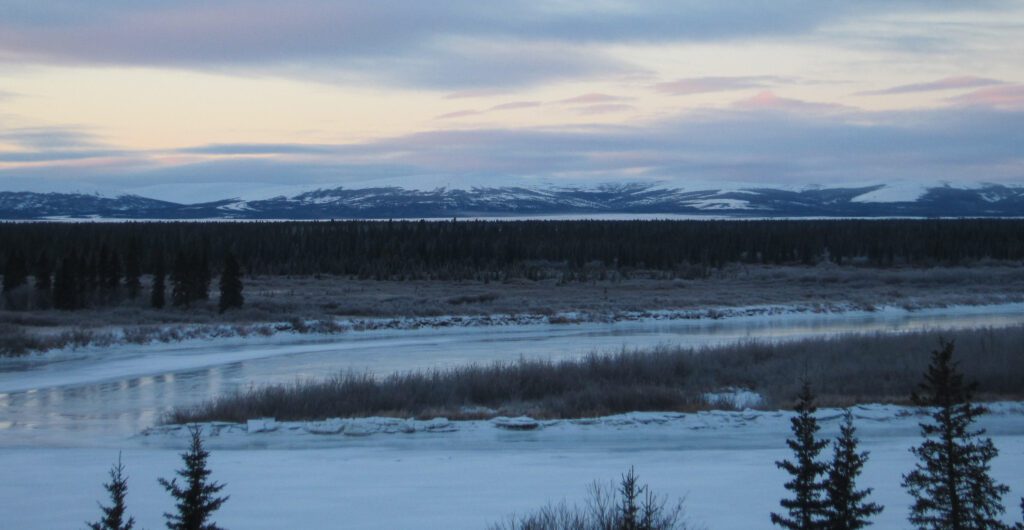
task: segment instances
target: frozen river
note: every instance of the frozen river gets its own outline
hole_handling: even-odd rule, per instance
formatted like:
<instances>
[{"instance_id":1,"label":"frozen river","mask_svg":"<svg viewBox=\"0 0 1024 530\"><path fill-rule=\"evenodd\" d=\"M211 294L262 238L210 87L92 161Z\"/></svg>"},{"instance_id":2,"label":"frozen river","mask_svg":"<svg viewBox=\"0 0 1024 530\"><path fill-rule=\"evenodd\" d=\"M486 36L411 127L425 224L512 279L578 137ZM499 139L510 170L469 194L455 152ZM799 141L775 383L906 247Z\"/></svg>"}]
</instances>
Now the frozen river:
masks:
<instances>
[{"instance_id":1,"label":"frozen river","mask_svg":"<svg viewBox=\"0 0 1024 530\"><path fill-rule=\"evenodd\" d=\"M181 440L136 435L156 422L163 412L247 387L353 370L377 373L523 357L566 358L591 352L657 345L712 345L745 340L783 340L848 333L899 332L932 328L965 328L1024 324L1024 304L917 311L747 317L697 321L642 321L605 324L509 326L350 333L329 337L282 335L256 340L235 339L51 354L0 362L0 467L11 480L0 481L0 519L5 527L27 530L80 527L97 516L108 466L122 453L129 477L128 508L142 527L162 527L161 513L172 509L171 501L156 482L180 466ZM523 513L553 500L581 501L591 480L613 480L631 466L658 492L672 498L685 496L690 520L716 530L769 529L768 514L777 508L785 477L772 462L787 457L788 420L780 412L695 414L663 424L549 425L538 431L508 432L481 422L460 425L456 432L355 436L293 435L288 432L209 437L213 478L226 483L230 499L214 518L224 527L252 529L407 528L479 529L514 512ZM900 477L914 465L908 449L919 441L915 417L868 407L857 414L864 449L872 451L862 481L887 508L877 519L877 528L903 528L910 499L900 487ZM981 420L1002 452L992 468L997 480L1010 485L1008 521L1019 516L1012 508L1024 490L1024 404L1017 403ZM826 436L834 436L836 412L823 411Z\"/></svg>"},{"instance_id":2,"label":"frozen river","mask_svg":"<svg viewBox=\"0 0 1024 530\"><path fill-rule=\"evenodd\" d=\"M784 340L849 333L898 332L934 328L948 329L1024 324L1024 304L934 309L910 312L899 310L829 314L792 314L707 320L650 320L601 324L537 325L357 332L313 339L307 336L278 336L267 339L198 341L176 345L120 346L103 351L88 351L0 361L0 447L33 446L114 446L156 422L163 413L175 407L191 405L250 386L324 376L346 370L384 374L396 371L519 358L563 358L627 348L661 345L705 346L748 340Z\"/></svg>"}]
</instances>

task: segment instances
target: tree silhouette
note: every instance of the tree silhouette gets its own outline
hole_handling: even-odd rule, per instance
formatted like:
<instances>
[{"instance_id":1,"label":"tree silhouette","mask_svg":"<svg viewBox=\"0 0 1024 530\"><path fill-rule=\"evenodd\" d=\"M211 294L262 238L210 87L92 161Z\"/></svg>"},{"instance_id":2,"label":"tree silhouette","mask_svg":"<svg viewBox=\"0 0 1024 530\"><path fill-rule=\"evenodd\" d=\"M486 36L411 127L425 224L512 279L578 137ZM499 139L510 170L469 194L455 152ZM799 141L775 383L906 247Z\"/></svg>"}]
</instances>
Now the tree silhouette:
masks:
<instances>
[{"instance_id":1,"label":"tree silhouette","mask_svg":"<svg viewBox=\"0 0 1024 530\"><path fill-rule=\"evenodd\" d=\"M918 459L913 471L904 476L903 485L914 499L910 516L911 525L922 530L979 530L1004 528L999 516L1005 511L1000 499L1009 489L995 482L990 475L990 462L999 453L983 429L971 429L975 419L986 411L971 401L976 384L966 384L957 363L953 361L954 346L953 342L942 342L939 349L933 351L931 360L919 389L912 397L915 404L930 409L930 419L920 424L923 442L910 450Z\"/></svg>"},{"instance_id":2,"label":"tree silhouette","mask_svg":"<svg viewBox=\"0 0 1024 530\"><path fill-rule=\"evenodd\" d=\"M241 279L241 272L240 267L235 257L232 253L228 253L225 258L225 262L220 279L220 291L219 308L221 313L230 308L241 308L244 302L244 298L242 294L243 286Z\"/></svg>"},{"instance_id":3,"label":"tree silhouette","mask_svg":"<svg viewBox=\"0 0 1024 530\"><path fill-rule=\"evenodd\" d=\"M141 292L141 280L140 251L138 241L134 239L129 244L128 248L124 258L124 275L125 285L129 299L135 300Z\"/></svg>"},{"instance_id":4,"label":"tree silhouette","mask_svg":"<svg viewBox=\"0 0 1024 530\"><path fill-rule=\"evenodd\" d=\"M827 465L818 460L819 453L828 445L828 440L817 440L816 435L819 429L815 416L816 408L813 403L814 397L809 383L804 381L795 409L797 415L791 419L793 438L787 439L787 444L794 453L794 461L785 460L776 462L777 466L790 474L792 479L785 483L785 488L792 493L794 497L781 500L780 505L788 511L786 515L771 513L771 523L790 530L817 530L826 528L824 524L825 500L825 485L821 478L827 469Z\"/></svg>"},{"instance_id":5,"label":"tree silhouette","mask_svg":"<svg viewBox=\"0 0 1024 530\"><path fill-rule=\"evenodd\" d=\"M165 274L163 261L162 257L158 257L155 261L151 289L150 304L152 308L160 309L165 306L166 289L165 284Z\"/></svg>"},{"instance_id":6,"label":"tree silhouette","mask_svg":"<svg viewBox=\"0 0 1024 530\"><path fill-rule=\"evenodd\" d=\"M134 519L126 516L125 498L127 491L127 478L124 474L124 467L119 453L117 464L110 469L110 482L103 485L109 494L111 502L110 506L99 505L103 513L103 517L98 522L87 523L90 530L131 530L134 526Z\"/></svg>"},{"instance_id":7,"label":"tree silhouette","mask_svg":"<svg viewBox=\"0 0 1024 530\"><path fill-rule=\"evenodd\" d=\"M833 446L834 452L832 461L829 466L825 484L826 498L826 527L830 530L856 530L871 525L870 518L884 510L881 506L864 500L873 492L869 489L857 490L856 480L868 458L868 452L858 452L858 442L851 412L846 410L840 434Z\"/></svg>"},{"instance_id":8,"label":"tree silhouette","mask_svg":"<svg viewBox=\"0 0 1024 530\"><path fill-rule=\"evenodd\" d=\"M164 513L167 528L171 530L222 530L210 519L212 515L229 498L215 496L224 488L223 484L209 481L210 471L207 466L208 452L202 446L201 427L193 425L188 428L191 438L190 448L181 455L186 467L175 472L184 482L180 486L175 478L169 481L160 477L157 481L175 498L177 513Z\"/></svg>"}]
</instances>

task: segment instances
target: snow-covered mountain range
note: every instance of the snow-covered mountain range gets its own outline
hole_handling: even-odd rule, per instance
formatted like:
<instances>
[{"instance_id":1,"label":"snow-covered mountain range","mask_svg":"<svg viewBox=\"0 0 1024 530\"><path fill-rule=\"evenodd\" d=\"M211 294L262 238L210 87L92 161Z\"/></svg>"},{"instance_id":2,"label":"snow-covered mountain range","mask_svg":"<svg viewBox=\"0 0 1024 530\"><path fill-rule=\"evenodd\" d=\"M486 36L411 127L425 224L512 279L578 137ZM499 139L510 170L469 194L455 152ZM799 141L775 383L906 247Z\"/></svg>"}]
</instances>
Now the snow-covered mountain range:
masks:
<instances>
[{"instance_id":1,"label":"snow-covered mountain range","mask_svg":"<svg viewBox=\"0 0 1024 530\"><path fill-rule=\"evenodd\" d=\"M887 185L846 188L821 187L798 190L764 188L688 190L644 184L624 184L585 188L548 188L498 187L463 189L441 188L427 191L393 187L348 189L342 187L258 200L229 199L195 204L183 204L130 195L114 197L68 193L0 192L0 218L22 220L64 218L153 219L309 219L503 217L538 215L668 214L749 217L879 217L902 216L937 217L1024 217L1024 186L984 185L969 188L945 186L924 187L914 199L891 194Z\"/></svg>"}]
</instances>

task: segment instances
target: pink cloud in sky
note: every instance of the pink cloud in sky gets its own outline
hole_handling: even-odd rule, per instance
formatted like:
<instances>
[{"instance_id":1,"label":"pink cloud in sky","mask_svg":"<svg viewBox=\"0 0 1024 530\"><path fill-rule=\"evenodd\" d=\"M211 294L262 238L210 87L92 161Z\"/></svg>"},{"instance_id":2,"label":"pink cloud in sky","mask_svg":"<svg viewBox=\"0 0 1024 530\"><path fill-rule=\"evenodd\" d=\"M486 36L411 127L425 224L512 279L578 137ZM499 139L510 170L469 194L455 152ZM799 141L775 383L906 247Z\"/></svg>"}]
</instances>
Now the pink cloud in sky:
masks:
<instances>
[{"instance_id":1,"label":"pink cloud in sky","mask_svg":"<svg viewBox=\"0 0 1024 530\"><path fill-rule=\"evenodd\" d=\"M656 91L673 95L685 95L746 89L763 87L770 83L784 80L773 76L734 76L732 77L697 77L677 79L673 81L658 83L652 86Z\"/></svg>"},{"instance_id":2,"label":"pink cloud in sky","mask_svg":"<svg viewBox=\"0 0 1024 530\"><path fill-rule=\"evenodd\" d=\"M469 90L466 90L450 93L444 96L444 99L456 99L479 98L500 95L506 92L504 89L473 89Z\"/></svg>"},{"instance_id":3,"label":"pink cloud in sky","mask_svg":"<svg viewBox=\"0 0 1024 530\"><path fill-rule=\"evenodd\" d=\"M537 107L541 105L542 103L538 101L515 101L517 102L512 102L496 105L490 108L491 111L516 109Z\"/></svg>"},{"instance_id":4,"label":"pink cloud in sky","mask_svg":"<svg viewBox=\"0 0 1024 530\"><path fill-rule=\"evenodd\" d=\"M481 114L481 111L476 110L472 109L465 109L467 110L462 110L451 112L437 116L435 119L451 119L472 116Z\"/></svg>"},{"instance_id":5,"label":"pink cloud in sky","mask_svg":"<svg viewBox=\"0 0 1024 530\"><path fill-rule=\"evenodd\" d=\"M575 111L582 114L604 114L618 112L630 111L635 110L635 106L624 104L596 104L594 105L589 105L577 108Z\"/></svg>"},{"instance_id":6,"label":"pink cloud in sky","mask_svg":"<svg viewBox=\"0 0 1024 530\"><path fill-rule=\"evenodd\" d=\"M732 106L737 109L748 110L774 111L808 113L825 113L849 110L852 108L841 104L815 102L781 97L770 91L762 91L754 96L736 101Z\"/></svg>"},{"instance_id":7,"label":"pink cloud in sky","mask_svg":"<svg viewBox=\"0 0 1024 530\"><path fill-rule=\"evenodd\" d=\"M957 105L970 106L982 106L1006 110L1024 110L1024 84L1016 84L1012 85L1005 85L983 88L964 94L948 98L947 100Z\"/></svg>"},{"instance_id":8,"label":"pink cloud in sky","mask_svg":"<svg viewBox=\"0 0 1024 530\"><path fill-rule=\"evenodd\" d=\"M592 104L616 102L630 100L631 98L600 93L590 93L561 100L557 103L568 104Z\"/></svg>"},{"instance_id":9,"label":"pink cloud in sky","mask_svg":"<svg viewBox=\"0 0 1024 530\"><path fill-rule=\"evenodd\" d=\"M952 76L939 79L934 81L919 83L901 85L879 90L860 92L859 95L885 95L948 90L972 88L997 85L1003 84L1003 81L989 78L985 78L974 76Z\"/></svg>"}]
</instances>

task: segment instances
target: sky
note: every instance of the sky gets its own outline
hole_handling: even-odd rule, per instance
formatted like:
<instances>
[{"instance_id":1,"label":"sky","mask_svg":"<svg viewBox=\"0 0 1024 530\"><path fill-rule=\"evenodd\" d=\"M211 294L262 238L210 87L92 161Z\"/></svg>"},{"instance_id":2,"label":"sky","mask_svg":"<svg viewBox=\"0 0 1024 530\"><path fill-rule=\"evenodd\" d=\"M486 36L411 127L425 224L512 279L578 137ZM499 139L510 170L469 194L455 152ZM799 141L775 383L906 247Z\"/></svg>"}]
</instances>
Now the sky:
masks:
<instances>
[{"instance_id":1,"label":"sky","mask_svg":"<svg viewBox=\"0 0 1024 530\"><path fill-rule=\"evenodd\" d=\"M639 181L680 188L853 186L883 183L896 187L1024 183L1024 1L779 0L723 2L719 0L359 0L89 0L0 0L0 191L129 193L182 202L289 195L316 188L398 186L421 189L503 186L591 186Z\"/></svg>"}]
</instances>

